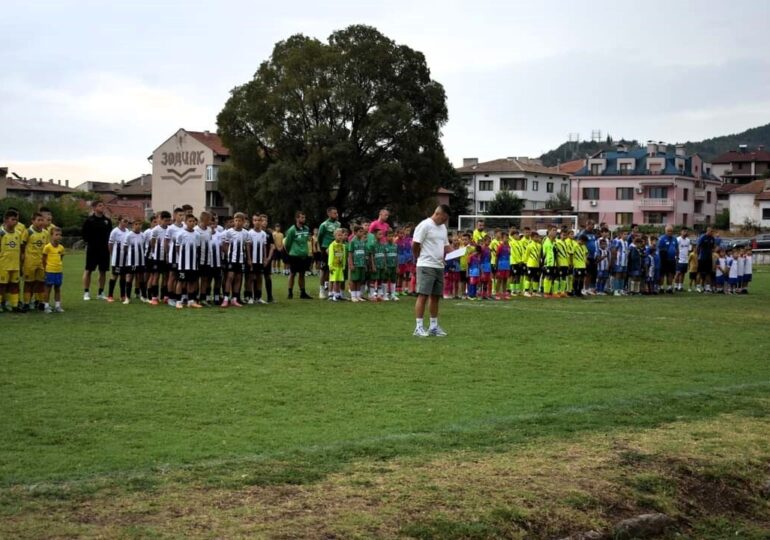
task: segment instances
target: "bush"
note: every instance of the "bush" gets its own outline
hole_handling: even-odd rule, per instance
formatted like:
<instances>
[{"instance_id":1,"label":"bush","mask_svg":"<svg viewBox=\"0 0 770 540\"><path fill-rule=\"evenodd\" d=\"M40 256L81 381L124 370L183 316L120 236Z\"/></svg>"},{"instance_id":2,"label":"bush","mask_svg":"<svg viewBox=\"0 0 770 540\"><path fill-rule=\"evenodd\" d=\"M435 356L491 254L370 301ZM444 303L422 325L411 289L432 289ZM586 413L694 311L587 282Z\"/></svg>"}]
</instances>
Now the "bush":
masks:
<instances>
[{"instance_id":1,"label":"bush","mask_svg":"<svg viewBox=\"0 0 770 540\"><path fill-rule=\"evenodd\" d=\"M35 207L33 203L25 199L9 197L4 199L0 200L0 216L4 215L9 208L15 208L20 212L19 221L25 224L29 224L31 221L31 217L35 210Z\"/></svg>"},{"instance_id":2,"label":"bush","mask_svg":"<svg viewBox=\"0 0 770 540\"><path fill-rule=\"evenodd\" d=\"M730 216L729 209L725 209L715 217L715 228L723 230L730 230Z\"/></svg>"}]
</instances>

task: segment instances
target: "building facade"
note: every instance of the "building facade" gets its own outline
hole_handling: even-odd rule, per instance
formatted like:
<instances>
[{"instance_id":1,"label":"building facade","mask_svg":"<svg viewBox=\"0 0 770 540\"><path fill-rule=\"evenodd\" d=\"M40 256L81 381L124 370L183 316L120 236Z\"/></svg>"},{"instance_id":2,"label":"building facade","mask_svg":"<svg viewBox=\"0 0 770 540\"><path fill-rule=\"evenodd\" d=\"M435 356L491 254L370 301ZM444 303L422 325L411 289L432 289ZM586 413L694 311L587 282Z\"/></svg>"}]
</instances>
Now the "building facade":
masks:
<instances>
[{"instance_id":1,"label":"building facade","mask_svg":"<svg viewBox=\"0 0 770 540\"><path fill-rule=\"evenodd\" d=\"M764 177L770 173L770 152L766 151L761 145L754 150L749 150L748 145L740 145L738 149L724 153L713 160L712 173L727 184L745 184Z\"/></svg>"},{"instance_id":2,"label":"building facade","mask_svg":"<svg viewBox=\"0 0 770 540\"><path fill-rule=\"evenodd\" d=\"M730 221L730 228L734 230L740 229L746 225L753 225L765 228L770 228L770 180L761 179L739 186L730 192L729 197Z\"/></svg>"},{"instance_id":3,"label":"building facade","mask_svg":"<svg viewBox=\"0 0 770 540\"><path fill-rule=\"evenodd\" d=\"M544 166L537 161L526 158L509 157L480 163L477 158L464 158L462 167L456 169L466 182L472 207L468 210L473 214L484 214L499 191L509 191L526 202L524 208L529 211L544 209L548 200L561 194L569 196L570 185L568 173L560 172Z\"/></svg>"},{"instance_id":4,"label":"building facade","mask_svg":"<svg viewBox=\"0 0 770 540\"><path fill-rule=\"evenodd\" d=\"M61 180L50 180L46 181L34 178L33 179L8 177L6 180L6 196L19 198L34 202L44 202L60 198L66 195L71 195L77 191L69 186L69 181L65 180L63 185Z\"/></svg>"},{"instance_id":5,"label":"building facade","mask_svg":"<svg viewBox=\"0 0 770 540\"><path fill-rule=\"evenodd\" d=\"M691 226L711 224L715 221L717 200L716 190L722 184L711 172L711 165L703 161L699 155L686 156L683 145L678 145L672 152L667 145L650 142L646 148L619 146L613 151L602 151L587 159L584 167L571 178L572 205L582 220L591 219L597 223L605 222L612 228L629 226L633 224L673 224Z\"/></svg>"},{"instance_id":6,"label":"building facade","mask_svg":"<svg viewBox=\"0 0 770 540\"><path fill-rule=\"evenodd\" d=\"M223 145L218 135L206 131L202 132L188 131L182 128L157 148L149 159L152 163L152 209L156 212L188 204L197 212L204 209L223 215L231 214L232 209L218 189L218 169L229 157L229 152Z\"/></svg>"}]
</instances>

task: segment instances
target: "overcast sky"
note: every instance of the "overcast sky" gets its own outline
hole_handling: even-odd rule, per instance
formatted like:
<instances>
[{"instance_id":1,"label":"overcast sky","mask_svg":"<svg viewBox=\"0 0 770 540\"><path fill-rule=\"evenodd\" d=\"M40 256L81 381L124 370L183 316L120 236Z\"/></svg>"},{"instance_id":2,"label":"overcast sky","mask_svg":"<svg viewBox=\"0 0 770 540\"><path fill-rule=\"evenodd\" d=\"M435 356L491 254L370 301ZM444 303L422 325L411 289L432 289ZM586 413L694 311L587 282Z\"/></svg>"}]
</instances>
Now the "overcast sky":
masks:
<instances>
[{"instance_id":1,"label":"overcast sky","mask_svg":"<svg viewBox=\"0 0 770 540\"><path fill-rule=\"evenodd\" d=\"M770 20L770 0L605 2L553 1L357 1L343 2L180 1L138 0L130 2L4 0L2 10L3 27L0 42L0 165L26 177L118 181L151 171L146 157L178 128L216 131L215 120L232 87L248 81L276 42L298 32L325 40L331 32L357 22L372 25L394 40L425 53L433 78L445 85L450 118L442 133L447 155L458 166L466 156L486 160L509 156L536 156L563 143L572 132L587 140L594 129L620 137L678 142L737 132L770 122L770 64L766 26Z\"/></svg>"}]
</instances>

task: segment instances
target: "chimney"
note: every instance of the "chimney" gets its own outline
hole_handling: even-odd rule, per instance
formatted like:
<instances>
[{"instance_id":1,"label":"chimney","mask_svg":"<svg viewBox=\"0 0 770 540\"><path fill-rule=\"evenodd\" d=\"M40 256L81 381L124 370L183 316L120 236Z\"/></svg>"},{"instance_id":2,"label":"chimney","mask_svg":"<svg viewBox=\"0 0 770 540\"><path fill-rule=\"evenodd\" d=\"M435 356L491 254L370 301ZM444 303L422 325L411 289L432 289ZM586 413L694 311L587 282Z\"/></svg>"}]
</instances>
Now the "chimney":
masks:
<instances>
[{"instance_id":1,"label":"chimney","mask_svg":"<svg viewBox=\"0 0 770 540\"><path fill-rule=\"evenodd\" d=\"M69 187L69 180L65 180L65 187Z\"/></svg>"},{"instance_id":2,"label":"chimney","mask_svg":"<svg viewBox=\"0 0 770 540\"><path fill-rule=\"evenodd\" d=\"M61 180L57 180L58 185L61 186Z\"/></svg>"},{"instance_id":3,"label":"chimney","mask_svg":"<svg viewBox=\"0 0 770 540\"><path fill-rule=\"evenodd\" d=\"M648 156L653 157L654 157L658 150L658 146L657 145L654 141L648 140L647 143L647 150Z\"/></svg>"},{"instance_id":4,"label":"chimney","mask_svg":"<svg viewBox=\"0 0 770 540\"><path fill-rule=\"evenodd\" d=\"M125 186L125 180L121 180L121 186Z\"/></svg>"},{"instance_id":5,"label":"chimney","mask_svg":"<svg viewBox=\"0 0 770 540\"><path fill-rule=\"evenodd\" d=\"M625 143L618 143L616 147L617 152L620 153L626 153L628 150L628 148Z\"/></svg>"},{"instance_id":6,"label":"chimney","mask_svg":"<svg viewBox=\"0 0 770 540\"><path fill-rule=\"evenodd\" d=\"M742 153L746 153L747 151L747 146L746 144L743 144L739 145L739 152Z\"/></svg>"},{"instance_id":7,"label":"chimney","mask_svg":"<svg viewBox=\"0 0 770 540\"><path fill-rule=\"evenodd\" d=\"M49 184L53 184L54 182L54 180L53 179L49 179Z\"/></svg>"},{"instance_id":8,"label":"chimney","mask_svg":"<svg viewBox=\"0 0 770 540\"><path fill-rule=\"evenodd\" d=\"M667 143L663 141L659 141L658 146L658 152L665 154L667 153L668 149L668 145Z\"/></svg>"},{"instance_id":9,"label":"chimney","mask_svg":"<svg viewBox=\"0 0 770 540\"><path fill-rule=\"evenodd\" d=\"M759 144L761 145L758 145L757 150L760 152L764 151L765 146L763 144Z\"/></svg>"},{"instance_id":10,"label":"chimney","mask_svg":"<svg viewBox=\"0 0 770 540\"><path fill-rule=\"evenodd\" d=\"M206 137L210 136L210 132L209 130L205 130L204 132L204 136L206 136Z\"/></svg>"},{"instance_id":11,"label":"chimney","mask_svg":"<svg viewBox=\"0 0 770 540\"><path fill-rule=\"evenodd\" d=\"M683 144L676 144L675 150L676 154L676 156L681 157L685 157L685 145Z\"/></svg>"},{"instance_id":12,"label":"chimney","mask_svg":"<svg viewBox=\"0 0 770 540\"><path fill-rule=\"evenodd\" d=\"M478 158L463 158L463 167L469 167L478 165Z\"/></svg>"}]
</instances>

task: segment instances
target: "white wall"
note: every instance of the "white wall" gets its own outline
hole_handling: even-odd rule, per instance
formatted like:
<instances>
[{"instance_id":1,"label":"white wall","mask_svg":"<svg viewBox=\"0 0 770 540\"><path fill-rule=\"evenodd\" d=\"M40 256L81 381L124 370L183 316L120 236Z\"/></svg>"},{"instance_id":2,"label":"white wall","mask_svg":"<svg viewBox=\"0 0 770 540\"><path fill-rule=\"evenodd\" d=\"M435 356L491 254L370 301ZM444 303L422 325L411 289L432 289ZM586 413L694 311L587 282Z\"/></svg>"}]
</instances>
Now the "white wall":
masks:
<instances>
[{"instance_id":1,"label":"white wall","mask_svg":"<svg viewBox=\"0 0 770 540\"><path fill-rule=\"evenodd\" d=\"M213 151L190 135L185 130L181 129L154 151L152 160L153 168L152 207L155 212L165 210L172 211L175 206L190 204L196 213L204 209L206 202L205 184L206 166L213 164Z\"/></svg>"},{"instance_id":2,"label":"white wall","mask_svg":"<svg viewBox=\"0 0 770 540\"><path fill-rule=\"evenodd\" d=\"M730 221L731 229L736 229L741 227L747 219L758 222L761 216L755 203L755 194L738 194L734 193L729 196L730 206Z\"/></svg>"},{"instance_id":3,"label":"white wall","mask_svg":"<svg viewBox=\"0 0 770 540\"><path fill-rule=\"evenodd\" d=\"M492 201L500 190L501 178L525 178L527 182L526 191L510 191L525 202L525 209L540 209L545 208L545 204L552 196L556 196L560 193L562 185L566 185L566 193L569 197L570 182L568 177L563 176L529 173L480 173L471 177L473 185L469 186L469 198L474 205L473 213L483 213L479 203ZM479 191L479 184L485 181L492 181L492 191ZM550 181L554 184L552 193L547 192L547 185ZM533 182L538 182L538 191L533 191Z\"/></svg>"}]
</instances>

